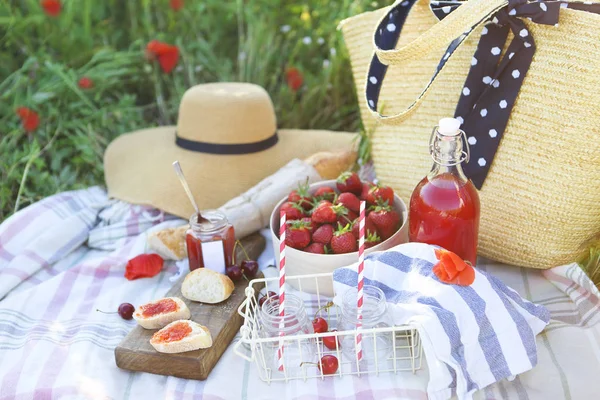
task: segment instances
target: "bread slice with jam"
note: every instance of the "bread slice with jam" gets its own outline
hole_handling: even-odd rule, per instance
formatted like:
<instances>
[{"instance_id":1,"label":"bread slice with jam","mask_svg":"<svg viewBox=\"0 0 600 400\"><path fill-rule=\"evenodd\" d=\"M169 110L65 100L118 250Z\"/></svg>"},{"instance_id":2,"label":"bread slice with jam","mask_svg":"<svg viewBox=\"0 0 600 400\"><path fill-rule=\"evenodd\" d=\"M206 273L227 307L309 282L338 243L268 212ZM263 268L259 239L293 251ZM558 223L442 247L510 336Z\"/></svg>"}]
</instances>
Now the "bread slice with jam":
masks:
<instances>
[{"instance_id":1,"label":"bread slice with jam","mask_svg":"<svg viewBox=\"0 0 600 400\"><path fill-rule=\"evenodd\" d=\"M191 312L185 303L180 299L176 297L167 297L145 304L139 306L134 313L133 317L139 325L146 329L160 329L173 322L179 320L185 320L191 318Z\"/></svg>"},{"instance_id":2,"label":"bread slice with jam","mask_svg":"<svg viewBox=\"0 0 600 400\"><path fill-rule=\"evenodd\" d=\"M166 353L178 353L207 348L212 347L212 338L208 328L190 320L179 320L171 323L155 333L150 340L150 343L157 352Z\"/></svg>"}]
</instances>

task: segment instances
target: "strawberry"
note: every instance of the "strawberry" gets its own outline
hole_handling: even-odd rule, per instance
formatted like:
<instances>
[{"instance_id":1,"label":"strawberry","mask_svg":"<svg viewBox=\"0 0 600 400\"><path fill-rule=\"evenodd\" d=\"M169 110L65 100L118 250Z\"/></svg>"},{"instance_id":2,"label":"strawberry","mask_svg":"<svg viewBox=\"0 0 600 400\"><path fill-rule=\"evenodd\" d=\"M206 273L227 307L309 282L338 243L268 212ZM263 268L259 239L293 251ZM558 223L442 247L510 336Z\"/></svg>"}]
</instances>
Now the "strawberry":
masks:
<instances>
[{"instance_id":1,"label":"strawberry","mask_svg":"<svg viewBox=\"0 0 600 400\"><path fill-rule=\"evenodd\" d=\"M368 234L365 238L365 248L367 249L377 245L381 243L382 241L378 234L376 233L370 233L372 234Z\"/></svg>"},{"instance_id":2,"label":"strawberry","mask_svg":"<svg viewBox=\"0 0 600 400\"><path fill-rule=\"evenodd\" d=\"M313 211L311 217L313 222L320 224L327 223L333 223L337 221L339 215L347 213L349 211L341 205L332 205L330 201L322 200L318 205Z\"/></svg>"},{"instance_id":3,"label":"strawberry","mask_svg":"<svg viewBox=\"0 0 600 400\"><path fill-rule=\"evenodd\" d=\"M375 205L379 203L383 203L387 202L388 205L394 205L394 193L393 189L388 186L382 186L376 185L371 188L366 196L366 200L369 205Z\"/></svg>"},{"instance_id":4,"label":"strawberry","mask_svg":"<svg viewBox=\"0 0 600 400\"><path fill-rule=\"evenodd\" d=\"M312 235L317 227L317 225L313 223L311 218L309 217L305 217L300 220L308 224L308 228L311 234Z\"/></svg>"},{"instance_id":5,"label":"strawberry","mask_svg":"<svg viewBox=\"0 0 600 400\"><path fill-rule=\"evenodd\" d=\"M338 178L336 183L337 187L340 192L350 192L355 194L360 195L362 191L362 183L360 179L356 173L350 172L346 172L341 174Z\"/></svg>"},{"instance_id":6,"label":"strawberry","mask_svg":"<svg viewBox=\"0 0 600 400\"><path fill-rule=\"evenodd\" d=\"M372 210L367 219L373 223L382 239L385 240L392 236L400 227L401 218L400 215L389 206L384 204L380 204L372 208Z\"/></svg>"},{"instance_id":7,"label":"strawberry","mask_svg":"<svg viewBox=\"0 0 600 400\"><path fill-rule=\"evenodd\" d=\"M329 244L334 233L334 229L332 225L328 224L324 224L317 228L313 234L312 238L313 242L324 244Z\"/></svg>"},{"instance_id":8,"label":"strawberry","mask_svg":"<svg viewBox=\"0 0 600 400\"><path fill-rule=\"evenodd\" d=\"M340 254L353 252L357 251L357 242L355 237L351 232L350 224L345 225L347 226L342 227L340 226L333 236L331 240L331 248L335 254Z\"/></svg>"},{"instance_id":9,"label":"strawberry","mask_svg":"<svg viewBox=\"0 0 600 400\"><path fill-rule=\"evenodd\" d=\"M306 223L302 221L292 221L288 225L286 230L286 234L285 243L289 246L298 249L303 249L309 245L311 241L311 236L310 231Z\"/></svg>"},{"instance_id":10,"label":"strawberry","mask_svg":"<svg viewBox=\"0 0 600 400\"><path fill-rule=\"evenodd\" d=\"M347 224L351 224L352 225L354 221L358 218L358 214L354 211L346 210L347 211L342 211L340 215L338 216L337 223L342 224L340 225L344 226Z\"/></svg>"},{"instance_id":11,"label":"strawberry","mask_svg":"<svg viewBox=\"0 0 600 400\"><path fill-rule=\"evenodd\" d=\"M358 197L354 194L349 192L345 192L340 194L337 199L336 204L341 204L345 206L349 210L358 213L360 209L360 201Z\"/></svg>"},{"instance_id":12,"label":"strawberry","mask_svg":"<svg viewBox=\"0 0 600 400\"><path fill-rule=\"evenodd\" d=\"M326 254L325 247L325 245L321 243L312 243L307 247L303 250L310 253L321 254Z\"/></svg>"},{"instance_id":13,"label":"strawberry","mask_svg":"<svg viewBox=\"0 0 600 400\"><path fill-rule=\"evenodd\" d=\"M373 184L369 182L363 182L362 185L362 190L359 197L360 200L367 200L367 196Z\"/></svg>"},{"instance_id":14,"label":"strawberry","mask_svg":"<svg viewBox=\"0 0 600 400\"><path fill-rule=\"evenodd\" d=\"M281 210L285 212L287 221L288 220L297 220L303 218L305 215L304 209L299 205L297 203L287 202L281 206Z\"/></svg>"},{"instance_id":15,"label":"strawberry","mask_svg":"<svg viewBox=\"0 0 600 400\"><path fill-rule=\"evenodd\" d=\"M368 218L366 218L365 223L365 234L368 238L369 235L375 235L379 236L376 228L372 221ZM352 233L358 241L359 237L359 222L357 218L353 223L352 228Z\"/></svg>"},{"instance_id":16,"label":"strawberry","mask_svg":"<svg viewBox=\"0 0 600 400\"><path fill-rule=\"evenodd\" d=\"M335 197L335 192L333 188L326 186L317 189L315 193L314 192L314 197L318 198L321 200L326 200L333 201Z\"/></svg>"},{"instance_id":17,"label":"strawberry","mask_svg":"<svg viewBox=\"0 0 600 400\"><path fill-rule=\"evenodd\" d=\"M300 204L304 210L308 210L312 208L312 198L309 193L308 188L309 190L308 177L304 184L299 184L298 188L290 193L288 197L288 201L291 202Z\"/></svg>"}]
</instances>

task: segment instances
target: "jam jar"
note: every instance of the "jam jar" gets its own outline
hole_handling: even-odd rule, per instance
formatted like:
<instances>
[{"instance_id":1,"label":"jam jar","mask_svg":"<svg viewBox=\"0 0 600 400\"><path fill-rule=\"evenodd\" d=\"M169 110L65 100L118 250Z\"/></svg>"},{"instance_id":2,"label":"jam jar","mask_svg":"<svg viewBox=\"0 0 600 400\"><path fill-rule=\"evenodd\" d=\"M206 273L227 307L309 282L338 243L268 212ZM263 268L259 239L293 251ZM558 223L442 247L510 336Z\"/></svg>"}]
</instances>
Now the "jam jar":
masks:
<instances>
[{"instance_id":1,"label":"jam jar","mask_svg":"<svg viewBox=\"0 0 600 400\"><path fill-rule=\"evenodd\" d=\"M190 227L186 233L186 241L189 263L189 269L193 270L206 267L220 273L225 274L225 268L233 263L233 254L235 243L235 237L234 228L229 222L224 214L217 210L207 210L202 212L202 216L208 220L201 223L198 222L198 214L193 214L189 220Z\"/></svg>"}]
</instances>

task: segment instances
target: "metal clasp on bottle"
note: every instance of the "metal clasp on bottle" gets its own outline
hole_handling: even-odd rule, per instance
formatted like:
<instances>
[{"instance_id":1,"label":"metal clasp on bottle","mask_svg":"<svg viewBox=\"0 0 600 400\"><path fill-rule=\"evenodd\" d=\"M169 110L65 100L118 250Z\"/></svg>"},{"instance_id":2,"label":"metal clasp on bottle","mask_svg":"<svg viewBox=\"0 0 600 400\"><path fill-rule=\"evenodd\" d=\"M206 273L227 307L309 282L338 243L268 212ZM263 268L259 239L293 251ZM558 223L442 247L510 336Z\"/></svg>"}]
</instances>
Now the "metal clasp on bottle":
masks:
<instances>
[{"instance_id":1,"label":"metal clasp on bottle","mask_svg":"<svg viewBox=\"0 0 600 400\"><path fill-rule=\"evenodd\" d=\"M429 144L429 150L433 161L443 166L454 166L459 164L465 161L468 163L470 159L470 150L465 131L459 129L460 135L462 138L463 150L461 151L461 155L459 159L455 161L444 160L440 158L437 150L435 145L437 141L439 141L448 136L444 136L439 133L439 126L435 126L430 137Z\"/></svg>"}]
</instances>

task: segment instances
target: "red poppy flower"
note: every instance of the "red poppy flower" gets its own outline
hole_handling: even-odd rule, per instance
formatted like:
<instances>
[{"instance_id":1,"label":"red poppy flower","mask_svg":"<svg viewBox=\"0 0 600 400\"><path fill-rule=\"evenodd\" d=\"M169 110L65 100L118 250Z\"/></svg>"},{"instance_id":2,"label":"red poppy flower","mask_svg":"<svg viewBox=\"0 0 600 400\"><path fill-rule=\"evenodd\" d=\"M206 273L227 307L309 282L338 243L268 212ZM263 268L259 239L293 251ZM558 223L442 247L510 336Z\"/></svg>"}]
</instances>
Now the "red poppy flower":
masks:
<instances>
[{"instance_id":1,"label":"red poppy flower","mask_svg":"<svg viewBox=\"0 0 600 400\"><path fill-rule=\"evenodd\" d=\"M152 277L158 274L162 269L164 261L158 254L141 254L128 261L126 266L125 277L129 280L133 280L146 277Z\"/></svg>"},{"instance_id":2,"label":"red poppy flower","mask_svg":"<svg viewBox=\"0 0 600 400\"><path fill-rule=\"evenodd\" d=\"M148 43L146 50L146 54L149 59L152 60L156 59L158 62L162 70L166 73L170 73L174 69L177 64L179 56L179 51L177 46L167 44L156 40L152 40L152 41Z\"/></svg>"},{"instance_id":3,"label":"red poppy flower","mask_svg":"<svg viewBox=\"0 0 600 400\"><path fill-rule=\"evenodd\" d=\"M440 261L433 267L433 272L441 282L463 286L469 286L474 282L475 276L474 268L469 264L468 264L457 255L455 253L442 249L435 249L436 258Z\"/></svg>"},{"instance_id":4,"label":"red poppy flower","mask_svg":"<svg viewBox=\"0 0 600 400\"><path fill-rule=\"evenodd\" d=\"M175 11L179 11L184 5L184 0L170 0L170 7Z\"/></svg>"},{"instance_id":5,"label":"red poppy flower","mask_svg":"<svg viewBox=\"0 0 600 400\"><path fill-rule=\"evenodd\" d=\"M21 119L22 125L26 132L32 132L38 128L39 124L39 117L37 113L30 109L26 107L20 107L16 109L16 113Z\"/></svg>"},{"instance_id":6,"label":"red poppy flower","mask_svg":"<svg viewBox=\"0 0 600 400\"><path fill-rule=\"evenodd\" d=\"M57 17L61 12L61 10L62 6L60 1L58 0L41 0L40 4L44 11L47 15L53 17Z\"/></svg>"},{"instance_id":7,"label":"red poppy flower","mask_svg":"<svg viewBox=\"0 0 600 400\"><path fill-rule=\"evenodd\" d=\"M286 70L286 78L288 87L294 91L297 91L302 86L303 82L303 77L299 70L295 67L291 67Z\"/></svg>"},{"instance_id":8,"label":"red poppy flower","mask_svg":"<svg viewBox=\"0 0 600 400\"><path fill-rule=\"evenodd\" d=\"M78 82L78 86L83 89L88 89L93 88L94 84L92 80L88 77L82 77Z\"/></svg>"}]
</instances>

